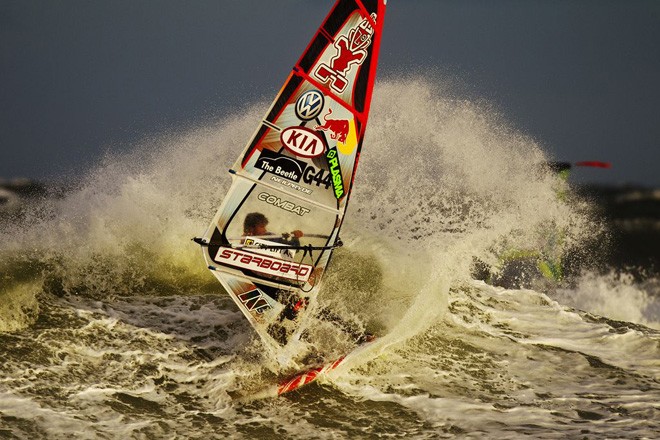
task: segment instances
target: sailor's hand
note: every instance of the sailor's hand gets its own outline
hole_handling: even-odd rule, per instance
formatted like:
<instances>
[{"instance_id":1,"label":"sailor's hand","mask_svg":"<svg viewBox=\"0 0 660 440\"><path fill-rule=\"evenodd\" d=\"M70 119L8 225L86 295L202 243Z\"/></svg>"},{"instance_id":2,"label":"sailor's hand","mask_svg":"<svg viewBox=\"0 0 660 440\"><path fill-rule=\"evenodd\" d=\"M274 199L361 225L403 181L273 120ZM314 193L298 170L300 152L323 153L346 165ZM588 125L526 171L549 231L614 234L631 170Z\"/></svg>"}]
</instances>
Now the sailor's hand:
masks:
<instances>
[{"instance_id":1,"label":"sailor's hand","mask_svg":"<svg viewBox=\"0 0 660 440\"><path fill-rule=\"evenodd\" d=\"M304 235L302 231L298 230L294 230L293 232L292 230L292 235L296 238L300 238Z\"/></svg>"}]
</instances>

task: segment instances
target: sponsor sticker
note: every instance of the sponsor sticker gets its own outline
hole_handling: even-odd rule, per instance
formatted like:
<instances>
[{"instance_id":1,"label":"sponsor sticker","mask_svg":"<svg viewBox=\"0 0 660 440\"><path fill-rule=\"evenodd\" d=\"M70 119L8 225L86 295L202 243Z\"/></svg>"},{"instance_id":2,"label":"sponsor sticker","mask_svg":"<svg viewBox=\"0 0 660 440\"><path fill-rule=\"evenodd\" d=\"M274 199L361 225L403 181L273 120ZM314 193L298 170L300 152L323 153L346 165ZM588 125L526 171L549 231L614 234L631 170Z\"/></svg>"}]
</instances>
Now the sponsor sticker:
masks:
<instances>
[{"instance_id":1,"label":"sponsor sticker","mask_svg":"<svg viewBox=\"0 0 660 440\"><path fill-rule=\"evenodd\" d=\"M256 197L261 201L277 207L284 210L303 216L311 211L309 209L304 207L283 199L274 195L269 194L265 192L262 192Z\"/></svg>"},{"instance_id":2,"label":"sponsor sticker","mask_svg":"<svg viewBox=\"0 0 660 440\"><path fill-rule=\"evenodd\" d=\"M338 154L337 149L333 147L326 154L326 159L327 157L330 172L329 173L332 177L331 181L333 186L335 197L339 200L344 194L344 188L340 165L338 161Z\"/></svg>"},{"instance_id":3,"label":"sponsor sticker","mask_svg":"<svg viewBox=\"0 0 660 440\"><path fill-rule=\"evenodd\" d=\"M296 155L300 157L311 158L319 156L324 152L325 148L323 139L314 131L301 126L295 126L284 129L279 136L283 146Z\"/></svg>"},{"instance_id":4,"label":"sponsor sticker","mask_svg":"<svg viewBox=\"0 0 660 440\"><path fill-rule=\"evenodd\" d=\"M297 100L295 106L295 114L300 120L307 121L315 119L321 112L324 106L324 96L319 90L309 90L301 95Z\"/></svg>"},{"instance_id":5,"label":"sponsor sticker","mask_svg":"<svg viewBox=\"0 0 660 440\"><path fill-rule=\"evenodd\" d=\"M328 119L328 115L332 114L332 109L330 108L328 113L324 117L324 121L325 121L323 125L317 125L315 129L329 132L331 139L336 140L341 143L345 143L350 130L349 121L345 119Z\"/></svg>"},{"instance_id":6,"label":"sponsor sticker","mask_svg":"<svg viewBox=\"0 0 660 440\"><path fill-rule=\"evenodd\" d=\"M273 175L270 180L305 194L312 194L313 190L300 185L296 185L296 183L301 183L312 186L328 188L333 184L333 176L332 171L328 171L324 169L318 169L312 165L302 161L291 158L270 150L263 150L255 165L257 169L262 170ZM334 148L335 154L337 154L336 148ZM329 164L329 169L332 165L333 164Z\"/></svg>"},{"instance_id":7,"label":"sponsor sticker","mask_svg":"<svg viewBox=\"0 0 660 440\"><path fill-rule=\"evenodd\" d=\"M221 247L218 251L215 258L216 262L243 269L246 269L263 274L302 282L306 282L310 277L313 267L309 265L287 261L243 251L236 249L225 248Z\"/></svg>"},{"instance_id":8,"label":"sponsor sticker","mask_svg":"<svg viewBox=\"0 0 660 440\"><path fill-rule=\"evenodd\" d=\"M334 43L335 54L331 59L329 64L321 63L314 72L314 76L319 79L324 83L330 82L330 88L338 93L342 93L348 85L348 75L353 66L360 66L364 61L368 55L367 50L372 41L372 36L374 31L368 19L363 19L358 25L350 29L347 35L342 35L335 39ZM372 19L376 22L376 14L371 14Z\"/></svg>"},{"instance_id":9,"label":"sponsor sticker","mask_svg":"<svg viewBox=\"0 0 660 440\"><path fill-rule=\"evenodd\" d=\"M264 149L256 162L255 167L266 172L282 177L294 182L300 182L304 171L306 167L306 163L280 154L270 150Z\"/></svg>"},{"instance_id":10,"label":"sponsor sticker","mask_svg":"<svg viewBox=\"0 0 660 440\"><path fill-rule=\"evenodd\" d=\"M255 289L250 291L237 295L242 304L251 312L255 312L258 314L263 314L265 310L273 309L267 301L265 297L258 289Z\"/></svg>"}]
</instances>

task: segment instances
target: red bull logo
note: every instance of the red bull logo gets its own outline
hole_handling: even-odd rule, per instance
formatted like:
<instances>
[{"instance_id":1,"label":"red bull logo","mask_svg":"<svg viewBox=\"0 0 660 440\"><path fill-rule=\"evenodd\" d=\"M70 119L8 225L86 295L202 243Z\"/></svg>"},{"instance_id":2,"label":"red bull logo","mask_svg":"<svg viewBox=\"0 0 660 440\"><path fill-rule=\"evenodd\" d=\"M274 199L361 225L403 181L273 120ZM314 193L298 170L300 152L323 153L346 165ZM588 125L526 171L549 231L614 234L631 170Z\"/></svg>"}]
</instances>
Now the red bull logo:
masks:
<instances>
[{"instance_id":1,"label":"red bull logo","mask_svg":"<svg viewBox=\"0 0 660 440\"><path fill-rule=\"evenodd\" d=\"M362 64L368 55L367 49L371 45L372 37L374 31L368 19L363 19L357 26L349 30L348 36L342 35L334 41L334 47L337 53L330 59L330 65L321 63L314 72L315 76L325 83L330 82L330 86L336 93L342 93L348 85L349 80L347 76L353 66ZM376 14L372 14L372 18L375 22Z\"/></svg>"},{"instance_id":2,"label":"red bull logo","mask_svg":"<svg viewBox=\"0 0 660 440\"><path fill-rule=\"evenodd\" d=\"M330 138L339 142L344 143L346 142L346 138L349 132L349 121L344 119L328 119L327 116L333 113L331 108L328 112L323 118L325 122L323 125L317 125L314 130L319 130L326 131L330 132Z\"/></svg>"}]
</instances>

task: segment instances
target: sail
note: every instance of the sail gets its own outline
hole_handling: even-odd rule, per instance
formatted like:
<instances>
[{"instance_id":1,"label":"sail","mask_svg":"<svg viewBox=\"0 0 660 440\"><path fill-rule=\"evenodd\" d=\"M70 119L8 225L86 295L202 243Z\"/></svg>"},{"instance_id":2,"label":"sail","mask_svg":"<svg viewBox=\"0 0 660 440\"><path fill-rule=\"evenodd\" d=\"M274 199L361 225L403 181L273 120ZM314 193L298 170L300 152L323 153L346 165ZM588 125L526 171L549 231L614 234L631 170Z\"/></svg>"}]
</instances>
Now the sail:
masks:
<instances>
[{"instance_id":1,"label":"sail","mask_svg":"<svg viewBox=\"0 0 660 440\"><path fill-rule=\"evenodd\" d=\"M231 169L232 185L204 236L196 241L202 245L205 258L210 268L263 339L270 344L285 345L296 328L296 318L314 296L334 248L339 244L339 234L352 188L368 117L386 0L338 0L286 80L267 113Z\"/></svg>"}]
</instances>

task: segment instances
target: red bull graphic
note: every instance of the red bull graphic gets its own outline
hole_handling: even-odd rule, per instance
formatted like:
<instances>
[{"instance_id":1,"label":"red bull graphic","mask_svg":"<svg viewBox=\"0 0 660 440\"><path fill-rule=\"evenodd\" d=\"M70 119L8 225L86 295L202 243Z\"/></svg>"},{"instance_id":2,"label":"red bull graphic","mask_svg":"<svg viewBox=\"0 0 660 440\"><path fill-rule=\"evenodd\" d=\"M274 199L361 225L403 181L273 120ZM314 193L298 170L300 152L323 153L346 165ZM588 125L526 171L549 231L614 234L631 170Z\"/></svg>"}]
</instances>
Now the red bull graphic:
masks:
<instances>
[{"instance_id":1,"label":"red bull graphic","mask_svg":"<svg viewBox=\"0 0 660 440\"><path fill-rule=\"evenodd\" d=\"M349 121L344 119L328 119L328 115L332 114L332 109L330 108L328 113L323 117L325 122L323 125L317 125L314 130L319 130L326 131L330 132L331 139L336 140L339 142L344 143L346 142L346 138L349 132Z\"/></svg>"},{"instance_id":2,"label":"red bull graphic","mask_svg":"<svg viewBox=\"0 0 660 440\"><path fill-rule=\"evenodd\" d=\"M336 50L335 56L331 58L330 65L321 62L313 74L324 83L330 82L331 89L338 93L342 93L346 88L349 82L347 76L353 66L362 64L368 55L367 49L371 44L374 31L368 19L363 19L358 25L349 31L348 36L342 35L334 41L334 46ZM374 21L376 20L376 14L370 15Z\"/></svg>"}]
</instances>

